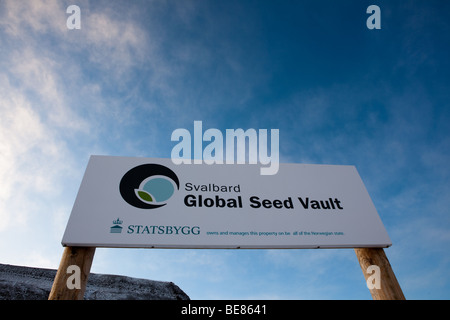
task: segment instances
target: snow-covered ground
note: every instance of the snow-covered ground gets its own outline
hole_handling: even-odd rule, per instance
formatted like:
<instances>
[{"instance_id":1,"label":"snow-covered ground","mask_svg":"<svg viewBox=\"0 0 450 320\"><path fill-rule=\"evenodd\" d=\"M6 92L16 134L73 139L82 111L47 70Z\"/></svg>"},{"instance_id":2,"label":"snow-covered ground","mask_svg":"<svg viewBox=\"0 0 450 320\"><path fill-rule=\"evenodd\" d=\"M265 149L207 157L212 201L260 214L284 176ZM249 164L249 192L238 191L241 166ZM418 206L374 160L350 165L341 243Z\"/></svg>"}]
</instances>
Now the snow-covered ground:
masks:
<instances>
[{"instance_id":1,"label":"snow-covered ground","mask_svg":"<svg viewBox=\"0 0 450 320\"><path fill-rule=\"evenodd\" d=\"M156 281L122 276L102 274L94 274L90 273L85 294L85 300L187 300L189 298L178 286L171 282ZM0 264L0 300L47 300L57 270L26 267Z\"/></svg>"}]
</instances>

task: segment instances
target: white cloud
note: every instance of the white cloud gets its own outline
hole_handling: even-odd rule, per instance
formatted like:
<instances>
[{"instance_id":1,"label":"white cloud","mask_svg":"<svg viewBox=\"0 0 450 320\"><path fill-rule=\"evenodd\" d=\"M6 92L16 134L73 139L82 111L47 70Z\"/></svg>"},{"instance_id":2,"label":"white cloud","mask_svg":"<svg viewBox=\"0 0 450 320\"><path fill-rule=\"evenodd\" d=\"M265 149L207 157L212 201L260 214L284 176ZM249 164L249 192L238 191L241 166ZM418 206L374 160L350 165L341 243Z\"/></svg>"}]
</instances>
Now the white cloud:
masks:
<instances>
[{"instance_id":1,"label":"white cloud","mask_svg":"<svg viewBox=\"0 0 450 320\"><path fill-rule=\"evenodd\" d=\"M4 12L5 16L0 24L4 25L7 32L16 37L23 37L25 32L39 33L43 34L51 32L55 32L62 33L66 27L66 21L67 17L65 13L65 9L62 2L56 0L22 1L6 0L4 3L5 8Z\"/></svg>"},{"instance_id":2,"label":"white cloud","mask_svg":"<svg viewBox=\"0 0 450 320\"><path fill-rule=\"evenodd\" d=\"M30 93L36 97L33 101L33 109L38 112L45 115L51 125L67 129L88 131L89 126L66 101L66 93L68 89L64 85L63 69L59 63L49 58L42 54L37 53L37 50L27 47L20 52L18 51L12 52L9 64L8 73L19 82L20 93L28 96Z\"/></svg>"},{"instance_id":3,"label":"white cloud","mask_svg":"<svg viewBox=\"0 0 450 320\"><path fill-rule=\"evenodd\" d=\"M58 206L56 198L61 192L62 178L70 176L69 169L74 160L66 144L65 138L89 130L89 126L67 102L67 89L64 83L64 66L52 49L41 46L42 36L54 32L61 32L55 20L61 8L60 1L8 1L3 4L6 9L2 14L1 25L6 26L5 43L5 53L1 62L0 85L0 163L0 179L2 179L2 187L0 191L0 229L4 230L7 226L27 225L33 217L45 206L49 211L43 219L51 220L51 207Z\"/></svg>"},{"instance_id":4,"label":"white cloud","mask_svg":"<svg viewBox=\"0 0 450 320\"><path fill-rule=\"evenodd\" d=\"M32 195L53 192L55 177L61 169L60 158L65 151L64 144L55 137L51 129L42 122L42 117L33 107L32 103L18 89L13 87L4 75L0 75L0 112L2 116L0 120L0 178L2 182L0 193L1 206L0 211L0 229L4 229L10 222L25 222L30 210L28 205Z\"/></svg>"},{"instance_id":5,"label":"white cloud","mask_svg":"<svg viewBox=\"0 0 450 320\"><path fill-rule=\"evenodd\" d=\"M112 75L116 75L115 80L123 76L132 67L139 66L145 60L151 62L151 54L146 32L133 21L132 10L128 6L126 11L122 5L115 3L96 7L85 1L79 3L82 24L80 30L69 30L66 25L66 21L69 16L65 11L69 3L56 0L43 0L21 1L7 0L4 4L5 9L0 23L4 28L9 36L22 41L26 47L40 48L44 56L48 55L46 45L51 46L51 51L58 60L52 63L58 63L61 68L68 63L72 63L70 55L82 53L91 62Z\"/></svg>"},{"instance_id":6,"label":"white cloud","mask_svg":"<svg viewBox=\"0 0 450 320\"><path fill-rule=\"evenodd\" d=\"M145 49L147 49L147 38L145 32L130 20L123 20L119 14L112 15L110 10L105 9L107 12L97 12L86 15L86 22L83 31L86 35L83 39L86 43L79 43L89 48L89 55L91 60L111 72L117 72L120 74L143 61Z\"/></svg>"}]
</instances>

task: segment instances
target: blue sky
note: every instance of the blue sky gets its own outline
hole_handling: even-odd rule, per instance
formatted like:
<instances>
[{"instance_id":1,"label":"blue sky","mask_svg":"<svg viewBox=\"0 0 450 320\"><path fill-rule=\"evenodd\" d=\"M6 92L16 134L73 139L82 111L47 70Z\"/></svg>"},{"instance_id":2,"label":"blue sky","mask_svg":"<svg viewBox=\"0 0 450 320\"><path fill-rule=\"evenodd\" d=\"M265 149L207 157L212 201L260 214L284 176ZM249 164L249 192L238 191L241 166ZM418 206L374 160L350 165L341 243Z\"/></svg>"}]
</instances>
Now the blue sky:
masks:
<instances>
[{"instance_id":1,"label":"blue sky","mask_svg":"<svg viewBox=\"0 0 450 320\"><path fill-rule=\"evenodd\" d=\"M448 299L450 295L450 184L450 61L450 23L448 19L450 4L446 1L250 1L246 0L122 1L100 1L0 0L0 251L0 263L57 268L63 251L60 242L88 160L91 154L169 158L174 144L169 138L176 128L193 129L194 120L202 120L204 128L280 129L280 162L356 165L393 243L392 247L385 250L407 299ZM372 299L353 250L181 250L97 249L91 271L175 282L193 299ZM81 8L81 30L68 30L66 8L74 3ZM366 8L373 3L381 8L381 30L368 30Z\"/></svg>"}]
</instances>

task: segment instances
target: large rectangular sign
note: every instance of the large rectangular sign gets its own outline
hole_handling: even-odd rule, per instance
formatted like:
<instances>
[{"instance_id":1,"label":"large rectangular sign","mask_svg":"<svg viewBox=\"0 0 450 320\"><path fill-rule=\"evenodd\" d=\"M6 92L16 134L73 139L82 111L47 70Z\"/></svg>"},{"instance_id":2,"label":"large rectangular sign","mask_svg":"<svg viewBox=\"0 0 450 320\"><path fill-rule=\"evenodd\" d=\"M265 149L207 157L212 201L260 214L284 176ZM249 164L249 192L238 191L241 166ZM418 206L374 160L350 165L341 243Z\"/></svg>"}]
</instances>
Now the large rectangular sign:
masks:
<instances>
[{"instance_id":1,"label":"large rectangular sign","mask_svg":"<svg viewBox=\"0 0 450 320\"><path fill-rule=\"evenodd\" d=\"M277 175L260 175L260 167L251 164L228 165L186 164L176 165L169 159L91 156L61 243L67 246L121 247L176 248L334 248L357 247L389 247L391 242L366 189L355 167L348 166L292 164L281 164Z\"/></svg>"}]
</instances>

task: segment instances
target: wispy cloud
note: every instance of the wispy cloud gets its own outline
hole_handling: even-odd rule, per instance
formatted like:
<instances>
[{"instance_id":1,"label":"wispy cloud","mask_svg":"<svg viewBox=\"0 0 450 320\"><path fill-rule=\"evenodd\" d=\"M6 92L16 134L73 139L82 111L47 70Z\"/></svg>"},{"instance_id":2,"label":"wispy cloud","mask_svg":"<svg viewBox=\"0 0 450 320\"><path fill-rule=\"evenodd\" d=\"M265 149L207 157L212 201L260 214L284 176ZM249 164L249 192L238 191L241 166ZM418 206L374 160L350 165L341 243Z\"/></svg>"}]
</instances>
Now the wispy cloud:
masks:
<instances>
[{"instance_id":1,"label":"wispy cloud","mask_svg":"<svg viewBox=\"0 0 450 320\"><path fill-rule=\"evenodd\" d=\"M0 222L0 228L4 229L11 221L23 221L30 211L25 204L30 195L48 193L53 190L52 181L60 171L56 168L62 169L60 163L65 148L64 143L55 137L51 130L42 120L41 114L34 110L30 101L23 95L21 91L11 86L7 78L3 74L0 78L0 85L2 93L0 101L0 111L2 115L0 122L0 175L3 182L0 194L2 208L0 210L1 217Z\"/></svg>"},{"instance_id":2,"label":"wispy cloud","mask_svg":"<svg viewBox=\"0 0 450 320\"><path fill-rule=\"evenodd\" d=\"M131 66L138 62L135 58L136 48L143 43L141 33L132 21L121 22L117 21L112 22L106 13L93 13L90 19L96 19L99 23L97 28L88 28L83 41L78 38L68 36L65 22L67 17L63 3L58 1L4 1L1 22L4 32L2 37L3 55L0 64L2 71L0 75L0 111L2 115L0 119L0 176L4 182L0 191L1 207L0 229L4 229L11 224L26 223L32 214L31 208L42 205L43 199L52 198L54 202L61 192L66 179L74 177L73 173L81 174L80 165L73 166L80 156L72 151L74 147L78 149L84 145L91 144L91 148L84 148L88 153L80 157L85 160L90 152L98 148L99 116L106 115L106 119L124 118L112 111L118 106L105 103L102 93L102 84L84 80L89 78L89 71L76 60L70 58L80 44L87 60L97 64L111 75L122 74ZM106 59L101 60L102 52L99 48L105 48ZM87 50L90 46L95 46L96 50Z\"/></svg>"},{"instance_id":3,"label":"wispy cloud","mask_svg":"<svg viewBox=\"0 0 450 320\"><path fill-rule=\"evenodd\" d=\"M31 1L15 1L7 0L3 2L4 9L3 12L4 16L0 24L3 25L7 33L18 38L27 38L36 34L43 35L41 34L57 33L61 34L65 31L66 27L65 7L62 1L49 0Z\"/></svg>"}]
</instances>

